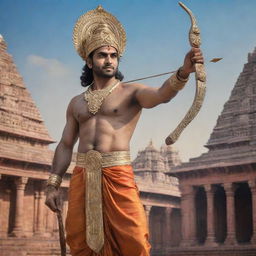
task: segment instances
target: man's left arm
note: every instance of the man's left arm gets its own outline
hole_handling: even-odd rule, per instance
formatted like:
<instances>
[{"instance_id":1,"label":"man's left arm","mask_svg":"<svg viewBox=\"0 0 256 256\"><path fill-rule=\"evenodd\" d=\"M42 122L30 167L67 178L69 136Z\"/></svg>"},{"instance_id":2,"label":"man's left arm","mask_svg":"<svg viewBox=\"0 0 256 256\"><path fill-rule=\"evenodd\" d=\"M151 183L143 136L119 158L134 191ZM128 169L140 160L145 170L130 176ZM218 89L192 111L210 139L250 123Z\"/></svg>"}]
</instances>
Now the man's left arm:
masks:
<instances>
[{"instance_id":1,"label":"man's left arm","mask_svg":"<svg viewBox=\"0 0 256 256\"><path fill-rule=\"evenodd\" d=\"M166 103L170 101L174 97L175 97L179 90L183 88L188 80L189 74L195 71L195 63L204 63L203 55L199 48L193 48L186 54L183 66L176 71L170 78L166 80L160 88L154 88L139 84L135 96L137 101L141 107L146 108L152 108L162 103Z\"/></svg>"}]
</instances>

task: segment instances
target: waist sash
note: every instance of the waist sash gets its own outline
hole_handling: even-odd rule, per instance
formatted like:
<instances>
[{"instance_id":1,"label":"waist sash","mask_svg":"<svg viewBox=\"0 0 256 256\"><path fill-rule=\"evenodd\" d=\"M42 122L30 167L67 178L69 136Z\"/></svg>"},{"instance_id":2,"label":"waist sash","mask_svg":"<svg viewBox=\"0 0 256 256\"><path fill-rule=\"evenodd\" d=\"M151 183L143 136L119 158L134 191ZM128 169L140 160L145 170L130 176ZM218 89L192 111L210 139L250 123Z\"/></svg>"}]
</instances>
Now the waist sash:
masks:
<instances>
[{"instance_id":1,"label":"waist sash","mask_svg":"<svg viewBox=\"0 0 256 256\"><path fill-rule=\"evenodd\" d=\"M106 167L122 165L131 165L130 155L129 151L117 151L105 153L101 153L95 150L91 150L86 153L77 153L77 157L76 166L80 167L85 168L85 199L86 233L86 239L87 245L98 254L104 244L103 216L102 207L102 168Z\"/></svg>"}]
</instances>

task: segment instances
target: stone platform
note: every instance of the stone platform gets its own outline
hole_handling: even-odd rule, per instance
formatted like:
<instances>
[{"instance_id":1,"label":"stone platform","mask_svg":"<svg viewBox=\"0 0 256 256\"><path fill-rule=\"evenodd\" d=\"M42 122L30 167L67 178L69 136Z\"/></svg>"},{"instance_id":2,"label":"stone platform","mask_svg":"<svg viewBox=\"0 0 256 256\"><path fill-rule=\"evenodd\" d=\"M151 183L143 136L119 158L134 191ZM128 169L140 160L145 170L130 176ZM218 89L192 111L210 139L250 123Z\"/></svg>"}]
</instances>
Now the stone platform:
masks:
<instances>
[{"instance_id":1,"label":"stone platform","mask_svg":"<svg viewBox=\"0 0 256 256\"><path fill-rule=\"evenodd\" d=\"M60 250L59 241L55 239L53 240L52 240L48 238L28 238L30 239L24 238L25 239L10 237L12 238L8 238L0 239L0 255L3 256L50 256L48 255L55 256L60 256L61 254ZM71 256L68 251L67 256Z\"/></svg>"},{"instance_id":2,"label":"stone platform","mask_svg":"<svg viewBox=\"0 0 256 256\"><path fill-rule=\"evenodd\" d=\"M151 256L221 256L255 256L256 254L256 246L255 246L248 244L244 244L246 245L232 246L218 246L215 248L212 247L210 248L199 246L197 246L189 248L172 248L163 253L157 252L156 251L151 253Z\"/></svg>"}]
</instances>

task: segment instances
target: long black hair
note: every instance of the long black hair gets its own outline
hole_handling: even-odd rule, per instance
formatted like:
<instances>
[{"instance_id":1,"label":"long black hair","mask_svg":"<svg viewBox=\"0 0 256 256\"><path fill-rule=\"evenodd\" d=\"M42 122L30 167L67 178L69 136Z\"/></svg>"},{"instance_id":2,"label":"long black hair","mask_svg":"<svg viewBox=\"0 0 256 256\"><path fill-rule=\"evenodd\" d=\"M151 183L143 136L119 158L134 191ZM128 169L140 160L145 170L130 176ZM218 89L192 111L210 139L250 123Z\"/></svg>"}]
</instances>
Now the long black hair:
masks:
<instances>
[{"instance_id":1,"label":"long black hair","mask_svg":"<svg viewBox=\"0 0 256 256\"><path fill-rule=\"evenodd\" d=\"M81 86L86 87L90 85L93 81L93 73L92 69L89 68L87 64L85 64L82 70L82 75L80 76ZM117 71L115 75L115 78L121 81L122 81L124 77L122 73L117 69ZM89 54L89 58L93 58L94 51Z\"/></svg>"}]
</instances>

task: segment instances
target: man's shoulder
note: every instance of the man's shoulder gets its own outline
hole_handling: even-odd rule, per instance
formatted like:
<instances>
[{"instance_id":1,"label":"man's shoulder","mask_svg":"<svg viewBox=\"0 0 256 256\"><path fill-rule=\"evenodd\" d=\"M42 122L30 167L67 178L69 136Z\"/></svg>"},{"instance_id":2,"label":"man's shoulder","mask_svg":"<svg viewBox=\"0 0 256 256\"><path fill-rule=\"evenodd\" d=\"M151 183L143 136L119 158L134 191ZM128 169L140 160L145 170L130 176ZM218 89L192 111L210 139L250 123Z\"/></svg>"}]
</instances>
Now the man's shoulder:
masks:
<instances>
[{"instance_id":1,"label":"man's shoulder","mask_svg":"<svg viewBox=\"0 0 256 256\"><path fill-rule=\"evenodd\" d=\"M136 91L142 88L145 88L146 86L142 84L138 83L121 83L122 88L127 89L125 90Z\"/></svg>"},{"instance_id":2,"label":"man's shoulder","mask_svg":"<svg viewBox=\"0 0 256 256\"><path fill-rule=\"evenodd\" d=\"M70 104L74 104L79 101L84 97L83 93L82 93L78 95L77 95L72 98L71 97Z\"/></svg>"},{"instance_id":3,"label":"man's shoulder","mask_svg":"<svg viewBox=\"0 0 256 256\"><path fill-rule=\"evenodd\" d=\"M83 97L83 93L82 93L78 95L77 95L72 98L71 99L69 103L68 108L69 108L73 109L74 107L75 106L81 102L81 100L82 100L84 96Z\"/></svg>"}]
</instances>

